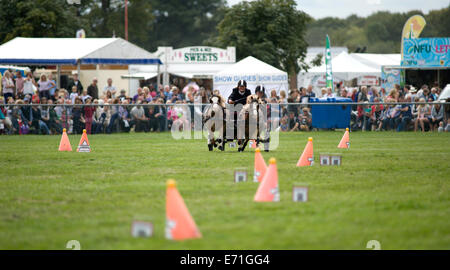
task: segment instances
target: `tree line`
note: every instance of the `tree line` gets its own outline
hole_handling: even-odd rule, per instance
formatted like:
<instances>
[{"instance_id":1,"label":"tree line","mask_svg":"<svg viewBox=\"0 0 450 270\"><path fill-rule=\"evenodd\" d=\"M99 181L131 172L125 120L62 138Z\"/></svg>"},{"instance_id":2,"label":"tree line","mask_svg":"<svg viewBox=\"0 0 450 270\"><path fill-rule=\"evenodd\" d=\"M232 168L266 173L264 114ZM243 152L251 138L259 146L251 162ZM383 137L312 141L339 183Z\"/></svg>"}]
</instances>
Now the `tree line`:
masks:
<instances>
[{"instance_id":1,"label":"tree line","mask_svg":"<svg viewBox=\"0 0 450 270\"><path fill-rule=\"evenodd\" d=\"M427 24L421 36L426 37L450 37L450 6L424 14L420 10L403 13L377 12L365 18L353 15L343 19L329 17L317 20L301 11L294 0L259 0L239 3L229 8L225 0L128 0L128 31L129 41L149 51L155 51L158 46L170 46L177 48L189 46L204 45L221 47L236 46L237 61L250 55L288 72L291 86L296 86L296 74L301 70L307 70L311 66L303 61L308 46L324 46L326 33L330 36L332 46L346 46L351 51L379 53L398 53L400 49L400 36L405 21L412 15L420 14L425 17ZM87 37L124 37L124 18L125 0L81 0L81 4L70 4L65 0L0 0L0 44L19 36L24 37L74 37L77 29L84 29Z\"/></svg>"}]
</instances>

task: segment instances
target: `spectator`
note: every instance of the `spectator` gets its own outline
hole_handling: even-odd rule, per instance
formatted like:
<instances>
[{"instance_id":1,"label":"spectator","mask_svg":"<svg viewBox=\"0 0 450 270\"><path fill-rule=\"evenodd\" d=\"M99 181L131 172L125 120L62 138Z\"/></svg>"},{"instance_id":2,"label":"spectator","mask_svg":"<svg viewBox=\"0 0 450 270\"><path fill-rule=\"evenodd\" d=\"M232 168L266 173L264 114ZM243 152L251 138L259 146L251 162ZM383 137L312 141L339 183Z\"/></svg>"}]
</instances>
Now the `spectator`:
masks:
<instances>
[{"instance_id":1,"label":"spectator","mask_svg":"<svg viewBox=\"0 0 450 270\"><path fill-rule=\"evenodd\" d=\"M180 91L177 87L173 86L175 87L172 87L171 92L171 98L169 100L170 103L176 103L177 101L181 101L183 100L181 94L180 95Z\"/></svg>"},{"instance_id":2,"label":"spectator","mask_svg":"<svg viewBox=\"0 0 450 270\"><path fill-rule=\"evenodd\" d=\"M34 95L36 90L37 90L37 84L34 79L30 70L26 75L26 78L24 79L23 92L24 95L30 95L30 96Z\"/></svg>"},{"instance_id":3,"label":"spectator","mask_svg":"<svg viewBox=\"0 0 450 270\"><path fill-rule=\"evenodd\" d=\"M166 108L160 105L163 104L164 104L164 100L162 98L158 98L156 101L157 104L160 104L159 106L155 106L155 116L157 120L159 127L158 131L159 130L160 132L166 130L166 121L165 123L166 115Z\"/></svg>"},{"instance_id":4,"label":"spectator","mask_svg":"<svg viewBox=\"0 0 450 270\"><path fill-rule=\"evenodd\" d=\"M332 92L332 88L330 87L328 87L327 90L326 96L324 97L330 98L334 98L335 96L336 95Z\"/></svg>"},{"instance_id":5,"label":"spectator","mask_svg":"<svg viewBox=\"0 0 450 270\"><path fill-rule=\"evenodd\" d=\"M76 92L79 94L77 95L81 95L83 91L83 87L80 81L79 80L78 75L79 74L75 73L70 81L68 85L68 89L72 89L72 87L76 86Z\"/></svg>"},{"instance_id":6,"label":"spectator","mask_svg":"<svg viewBox=\"0 0 450 270\"><path fill-rule=\"evenodd\" d=\"M84 111L85 128L87 133L87 134L91 134L93 122L93 119L96 109L92 104L91 99L92 101L92 98L88 96L85 100L86 107L85 105L83 109ZM87 95L87 90L85 90L84 91Z\"/></svg>"},{"instance_id":7,"label":"spectator","mask_svg":"<svg viewBox=\"0 0 450 270\"><path fill-rule=\"evenodd\" d=\"M73 130L74 134L81 134L85 123L85 118L84 120L83 113L84 111L82 106L82 102L81 98L77 97L76 99L75 97L75 105L79 105L72 108L72 112Z\"/></svg>"},{"instance_id":8,"label":"spectator","mask_svg":"<svg viewBox=\"0 0 450 270\"><path fill-rule=\"evenodd\" d=\"M42 130L45 134L50 134L50 132L46 124L42 121L41 116L41 111L39 107L40 106L32 106L32 110L31 108L32 114L32 126L34 129L34 133L39 135Z\"/></svg>"},{"instance_id":9,"label":"spectator","mask_svg":"<svg viewBox=\"0 0 450 270\"><path fill-rule=\"evenodd\" d=\"M379 91L380 100L384 100L386 96L386 92L385 88L381 88L380 93Z\"/></svg>"},{"instance_id":10,"label":"spectator","mask_svg":"<svg viewBox=\"0 0 450 270\"><path fill-rule=\"evenodd\" d=\"M53 75L50 73L48 77L48 80L53 83L53 87L49 89L49 99L56 100L55 98L55 94L57 87L56 82L53 78Z\"/></svg>"},{"instance_id":11,"label":"spectator","mask_svg":"<svg viewBox=\"0 0 450 270\"><path fill-rule=\"evenodd\" d=\"M401 110L399 124L397 128L397 131L406 131L408 130L408 126L410 123L413 117L412 112L412 105L408 104L402 104L401 107L400 112ZM408 95L405 99L401 98L400 102L411 102L411 97L409 96Z\"/></svg>"},{"instance_id":12,"label":"spectator","mask_svg":"<svg viewBox=\"0 0 450 270\"><path fill-rule=\"evenodd\" d=\"M4 73L4 75L2 78L2 89L3 93L4 101L8 101L9 97L14 97L15 95L14 96L15 87L11 72L8 70L7 69Z\"/></svg>"},{"instance_id":13,"label":"spectator","mask_svg":"<svg viewBox=\"0 0 450 270\"><path fill-rule=\"evenodd\" d=\"M293 111L290 111L289 114L288 123L288 127L289 131L298 131L300 126L300 123L298 119Z\"/></svg>"},{"instance_id":14,"label":"spectator","mask_svg":"<svg viewBox=\"0 0 450 270\"><path fill-rule=\"evenodd\" d=\"M440 122L442 122L442 121L444 117L444 106L441 105L439 101L435 101L431 109L430 129L432 131L436 131Z\"/></svg>"},{"instance_id":15,"label":"spectator","mask_svg":"<svg viewBox=\"0 0 450 270\"><path fill-rule=\"evenodd\" d=\"M44 74L42 74L39 81L38 82L39 98L46 97L48 100L50 97L50 92L49 92L51 88L55 87L55 84L51 81L48 80L46 75Z\"/></svg>"},{"instance_id":16,"label":"spectator","mask_svg":"<svg viewBox=\"0 0 450 270\"><path fill-rule=\"evenodd\" d=\"M414 131L417 132L418 126L420 124L422 131L423 132L425 132L425 124L429 123L429 121L428 116L432 113L428 104L419 104L417 108L417 118L415 119L414 126ZM420 97L419 102L425 102L425 99Z\"/></svg>"},{"instance_id":17,"label":"spectator","mask_svg":"<svg viewBox=\"0 0 450 270\"><path fill-rule=\"evenodd\" d=\"M120 95L118 97L122 102L127 98L126 94L126 90L122 89L120 92ZM139 87L138 89L140 89Z\"/></svg>"},{"instance_id":18,"label":"spectator","mask_svg":"<svg viewBox=\"0 0 450 270\"><path fill-rule=\"evenodd\" d=\"M167 102L167 100L171 100L172 98L172 92L169 85L165 85L163 89L163 90L165 97L165 102Z\"/></svg>"},{"instance_id":19,"label":"spectator","mask_svg":"<svg viewBox=\"0 0 450 270\"><path fill-rule=\"evenodd\" d=\"M300 116L300 127L299 125L300 130L305 131L310 131L312 127L312 116L308 108L304 107L302 110L302 114Z\"/></svg>"},{"instance_id":20,"label":"spectator","mask_svg":"<svg viewBox=\"0 0 450 270\"><path fill-rule=\"evenodd\" d=\"M425 87L421 89L423 89L423 90L421 98L424 98L425 101L433 101L435 100L433 96L428 88L429 87Z\"/></svg>"},{"instance_id":21,"label":"spectator","mask_svg":"<svg viewBox=\"0 0 450 270\"><path fill-rule=\"evenodd\" d=\"M321 88L321 96L322 98L326 98L327 94L327 89L325 88Z\"/></svg>"},{"instance_id":22,"label":"spectator","mask_svg":"<svg viewBox=\"0 0 450 270\"><path fill-rule=\"evenodd\" d=\"M15 93L16 91L16 99L23 99L24 97L24 92L23 94L24 88L24 81L25 81L22 75L21 71L17 71L16 74L15 84L16 86Z\"/></svg>"},{"instance_id":23,"label":"spectator","mask_svg":"<svg viewBox=\"0 0 450 270\"><path fill-rule=\"evenodd\" d=\"M280 123L280 127L279 127L282 132L284 132L289 131L289 127L287 123L287 117L285 116L281 118Z\"/></svg>"},{"instance_id":24,"label":"spectator","mask_svg":"<svg viewBox=\"0 0 450 270\"><path fill-rule=\"evenodd\" d=\"M32 111L30 106L24 106L20 108L21 110L22 120L23 122L28 124L29 127L32 126ZM26 105L30 103L30 96L28 95L26 95L23 101L24 104Z\"/></svg>"},{"instance_id":25,"label":"spectator","mask_svg":"<svg viewBox=\"0 0 450 270\"><path fill-rule=\"evenodd\" d=\"M50 130L56 134L61 134L62 132L62 127L60 123L60 120L55 110L55 107L53 106L48 106L49 114L49 120L47 124ZM49 99L47 103L50 105L54 104L53 103L53 100Z\"/></svg>"},{"instance_id":26,"label":"spectator","mask_svg":"<svg viewBox=\"0 0 450 270\"><path fill-rule=\"evenodd\" d=\"M144 94L143 89L139 87L137 90L136 96L135 94L133 97L133 103L137 103L139 97L141 97L141 101L143 100Z\"/></svg>"},{"instance_id":27,"label":"spectator","mask_svg":"<svg viewBox=\"0 0 450 270\"><path fill-rule=\"evenodd\" d=\"M312 85L309 85L307 89L307 95L309 98L313 98L317 96L316 95L313 91L313 89Z\"/></svg>"},{"instance_id":28,"label":"spectator","mask_svg":"<svg viewBox=\"0 0 450 270\"><path fill-rule=\"evenodd\" d=\"M132 120L130 115L128 107L129 101L126 98L124 101L123 99L122 105L125 105L119 107L119 116L121 120L120 122L120 126L123 131L128 132L129 132L131 128L131 124Z\"/></svg>"},{"instance_id":29,"label":"spectator","mask_svg":"<svg viewBox=\"0 0 450 270\"><path fill-rule=\"evenodd\" d=\"M372 109L368 104L366 105L359 105L357 110L358 114L357 122L358 124L358 128L361 128L362 131L366 131L371 130L370 121L370 117L372 113ZM364 103L368 103L368 101L364 101Z\"/></svg>"},{"instance_id":30,"label":"spectator","mask_svg":"<svg viewBox=\"0 0 450 270\"><path fill-rule=\"evenodd\" d=\"M92 102L92 97L88 95L88 90L83 90L82 95L80 97L82 101L83 104L85 104L87 99L89 98Z\"/></svg>"},{"instance_id":31,"label":"spectator","mask_svg":"<svg viewBox=\"0 0 450 270\"><path fill-rule=\"evenodd\" d=\"M96 133L101 133L106 130L109 125L111 117L110 108L109 106L102 106L105 105L109 105L109 103L104 103L103 99L98 101L99 106L97 107L95 115L96 121Z\"/></svg>"},{"instance_id":32,"label":"spectator","mask_svg":"<svg viewBox=\"0 0 450 270\"><path fill-rule=\"evenodd\" d=\"M104 96L108 96L107 93L109 91L111 95L111 98L114 98L117 90L115 86L112 85L113 82L111 78L108 78L107 80L107 84L104 88L103 93Z\"/></svg>"},{"instance_id":33,"label":"spectator","mask_svg":"<svg viewBox=\"0 0 450 270\"><path fill-rule=\"evenodd\" d=\"M103 95L103 100L104 102L108 102L113 99L111 91L107 90L106 93L106 95Z\"/></svg>"},{"instance_id":34,"label":"spectator","mask_svg":"<svg viewBox=\"0 0 450 270\"><path fill-rule=\"evenodd\" d=\"M431 89L431 95L430 93L431 97L432 95L433 101L437 100L439 95L438 90L439 89L434 87Z\"/></svg>"},{"instance_id":35,"label":"spectator","mask_svg":"<svg viewBox=\"0 0 450 270\"><path fill-rule=\"evenodd\" d=\"M70 96L69 96L72 103L73 104L75 104L75 99L78 98L79 94L78 94L76 86L74 86L71 88L71 92Z\"/></svg>"},{"instance_id":36,"label":"spectator","mask_svg":"<svg viewBox=\"0 0 450 270\"><path fill-rule=\"evenodd\" d=\"M138 106L134 106L130 113L131 113L131 115L135 125L135 131L138 132L144 131L147 132L148 130L148 120L149 120L146 116L145 118L145 113L143 107L141 106L142 102L138 100L137 105Z\"/></svg>"},{"instance_id":37,"label":"spectator","mask_svg":"<svg viewBox=\"0 0 450 270\"><path fill-rule=\"evenodd\" d=\"M110 110L111 116L111 120L110 118L109 124L106 131L108 134L112 133L114 125L116 124L116 120L120 117L119 112L119 106L116 106L120 104L120 100L121 99L117 98L113 100L113 105L117 105L115 106L111 106L109 110Z\"/></svg>"},{"instance_id":38,"label":"spectator","mask_svg":"<svg viewBox=\"0 0 450 270\"><path fill-rule=\"evenodd\" d=\"M289 98L288 99L288 103L300 103L300 96L298 90L294 89L295 90L292 90ZM299 110L299 106L297 105L288 105L288 111L289 113L293 112L296 119L297 115L298 117Z\"/></svg>"},{"instance_id":39,"label":"spectator","mask_svg":"<svg viewBox=\"0 0 450 270\"><path fill-rule=\"evenodd\" d=\"M97 82L98 84L98 79L95 77L94 77L91 84L88 86L87 91L88 95L92 97L94 99L92 100L98 99L98 87Z\"/></svg>"},{"instance_id":40,"label":"spectator","mask_svg":"<svg viewBox=\"0 0 450 270\"><path fill-rule=\"evenodd\" d=\"M347 89L343 88L345 89L342 89L340 95L342 96L340 97L347 98L348 94L348 93Z\"/></svg>"},{"instance_id":41,"label":"spectator","mask_svg":"<svg viewBox=\"0 0 450 270\"><path fill-rule=\"evenodd\" d=\"M300 89L300 103L307 104L309 100L309 95L308 97L306 88L302 87Z\"/></svg>"},{"instance_id":42,"label":"spectator","mask_svg":"<svg viewBox=\"0 0 450 270\"><path fill-rule=\"evenodd\" d=\"M370 114L369 125L372 131L373 130L378 131L382 129L382 117L384 106L380 104L376 104L378 105L372 105ZM374 102L380 102L380 100L377 96L374 100Z\"/></svg>"}]
</instances>

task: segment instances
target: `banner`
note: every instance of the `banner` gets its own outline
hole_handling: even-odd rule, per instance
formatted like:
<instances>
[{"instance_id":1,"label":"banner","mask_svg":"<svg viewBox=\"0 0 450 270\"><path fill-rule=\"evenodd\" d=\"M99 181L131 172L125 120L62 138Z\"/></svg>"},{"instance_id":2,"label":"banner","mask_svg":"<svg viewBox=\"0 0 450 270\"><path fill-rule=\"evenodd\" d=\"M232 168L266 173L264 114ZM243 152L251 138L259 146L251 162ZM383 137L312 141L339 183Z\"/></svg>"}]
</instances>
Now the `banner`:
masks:
<instances>
[{"instance_id":1,"label":"banner","mask_svg":"<svg viewBox=\"0 0 450 270\"><path fill-rule=\"evenodd\" d=\"M326 65L326 86L332 88L333 93L334 92L334 88L332 70L331 56L330 45L329 37L327 34L326 39L326 55L325 59Z\"/></svg>"},{"instance_id":2,"label":"banner","mask_svg":"<svg viewBox=\"0 0 450 270\"><path fill-rule=\"evenodd\" d=\"M402 85L402 78L401 69L399 69L381 66L381 87L383 88L388 92L392 89L394 89L395 84Z\"/></svg>"},{"instance_id":3,"label":"banner","mask_svg":"<svg viewBox=\"0 0 450 270\"><path fill-rule=\"evenodd\" d=\"M229 47L226 49L204 46L195 46L193 47L188 47L177 49L172 50L168 52L169 58L170 63L235 63L235 47Z\"/></svg>"},{"instance_id":4,"label":"banner","mask_svg":"<svg viewBox=\"0 0 450 270\"><path fill-rule=\"evenodd\" d=\"M403 43L404 43L403 52L403 59L401 62L401 67L450 67L450 37L446 38L404 38Z\"/></svg>"},{"instance_id":5,"label":"banner","mask_svg":"<svg viewBox=\"0 0 450 270\"><path fill-rule=\"evenodd\" d=\"M403 50L404 46L403 39L406 38L419 38L420 35L426 24L425 18L420 15L415 15L411 17L406 21L402 31L401 50L401 58L403 61Z\"/></svg>"}]
</instances>

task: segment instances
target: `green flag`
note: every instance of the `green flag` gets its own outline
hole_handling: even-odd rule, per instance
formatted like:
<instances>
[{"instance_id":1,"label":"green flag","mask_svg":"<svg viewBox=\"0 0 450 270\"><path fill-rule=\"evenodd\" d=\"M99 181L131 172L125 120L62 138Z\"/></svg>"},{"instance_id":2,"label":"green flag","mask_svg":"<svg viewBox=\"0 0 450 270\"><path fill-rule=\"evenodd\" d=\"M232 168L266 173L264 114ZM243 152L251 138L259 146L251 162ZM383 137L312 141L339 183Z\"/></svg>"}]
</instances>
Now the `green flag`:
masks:
<instances>
[{"instance_id":1,"label":"green flag","mask_svg":"<svg viewBox=\"0 0 450 270\"><path fill-rule=\"evenodd\" d=\"M330 87L334 93L334 88L332 70L331 58L330 43L329 38L327 34L326 39L326 55L325 59L326 65L326 84L327 88Z\"/></svg>"}]
</instances>

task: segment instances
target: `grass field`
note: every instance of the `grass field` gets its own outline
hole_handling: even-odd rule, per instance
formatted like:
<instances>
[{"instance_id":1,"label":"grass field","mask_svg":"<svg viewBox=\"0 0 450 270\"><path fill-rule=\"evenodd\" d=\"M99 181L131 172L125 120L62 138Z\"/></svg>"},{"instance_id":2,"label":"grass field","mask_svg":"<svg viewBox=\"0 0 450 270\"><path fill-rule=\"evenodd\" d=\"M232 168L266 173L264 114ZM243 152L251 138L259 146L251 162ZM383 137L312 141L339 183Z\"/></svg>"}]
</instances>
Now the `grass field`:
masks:
<instances>
[{"instance_id":1,"label":"grass field","mask_svg":"<svg viewBox=\"0 0 450 270\"><path fill-rule=\"evenodd\" d=\"M80 241L82 249L366 249L367 240L379 240L382 249L450 249L450 134L427 133L355 132L350 134L351 149L336 149L343 132L282 133L278 150L263 154L267 163L270 156L277 159L281 200L277 203L256 203L252 201L258 184L251 182L233 183L234 168L245 167L249 172L249 178L253 177L254 150L247 150L244 154L228 148L226 152L208 152L205 140L174 140L169 133L96 135L88 136L93 153L57 152L60 136L0 136L0 249L65 249L67 241L74 239ZM176 178L178 189L203 235L202 239L175 242L164 239L166 182L168 178ZM156 229L153 238L133 238L130 233L131 224L134 219L151 221ZM314 138L315 166L298 168L295 165L310 135ZM319 153L343 153L343 166L322 167L318 164ZM309 203L292 203L291 194L293 185L308 185L310 194ZM70 140L75 150L80 137L71 135Z\"/></svg>"}]
</instances>

